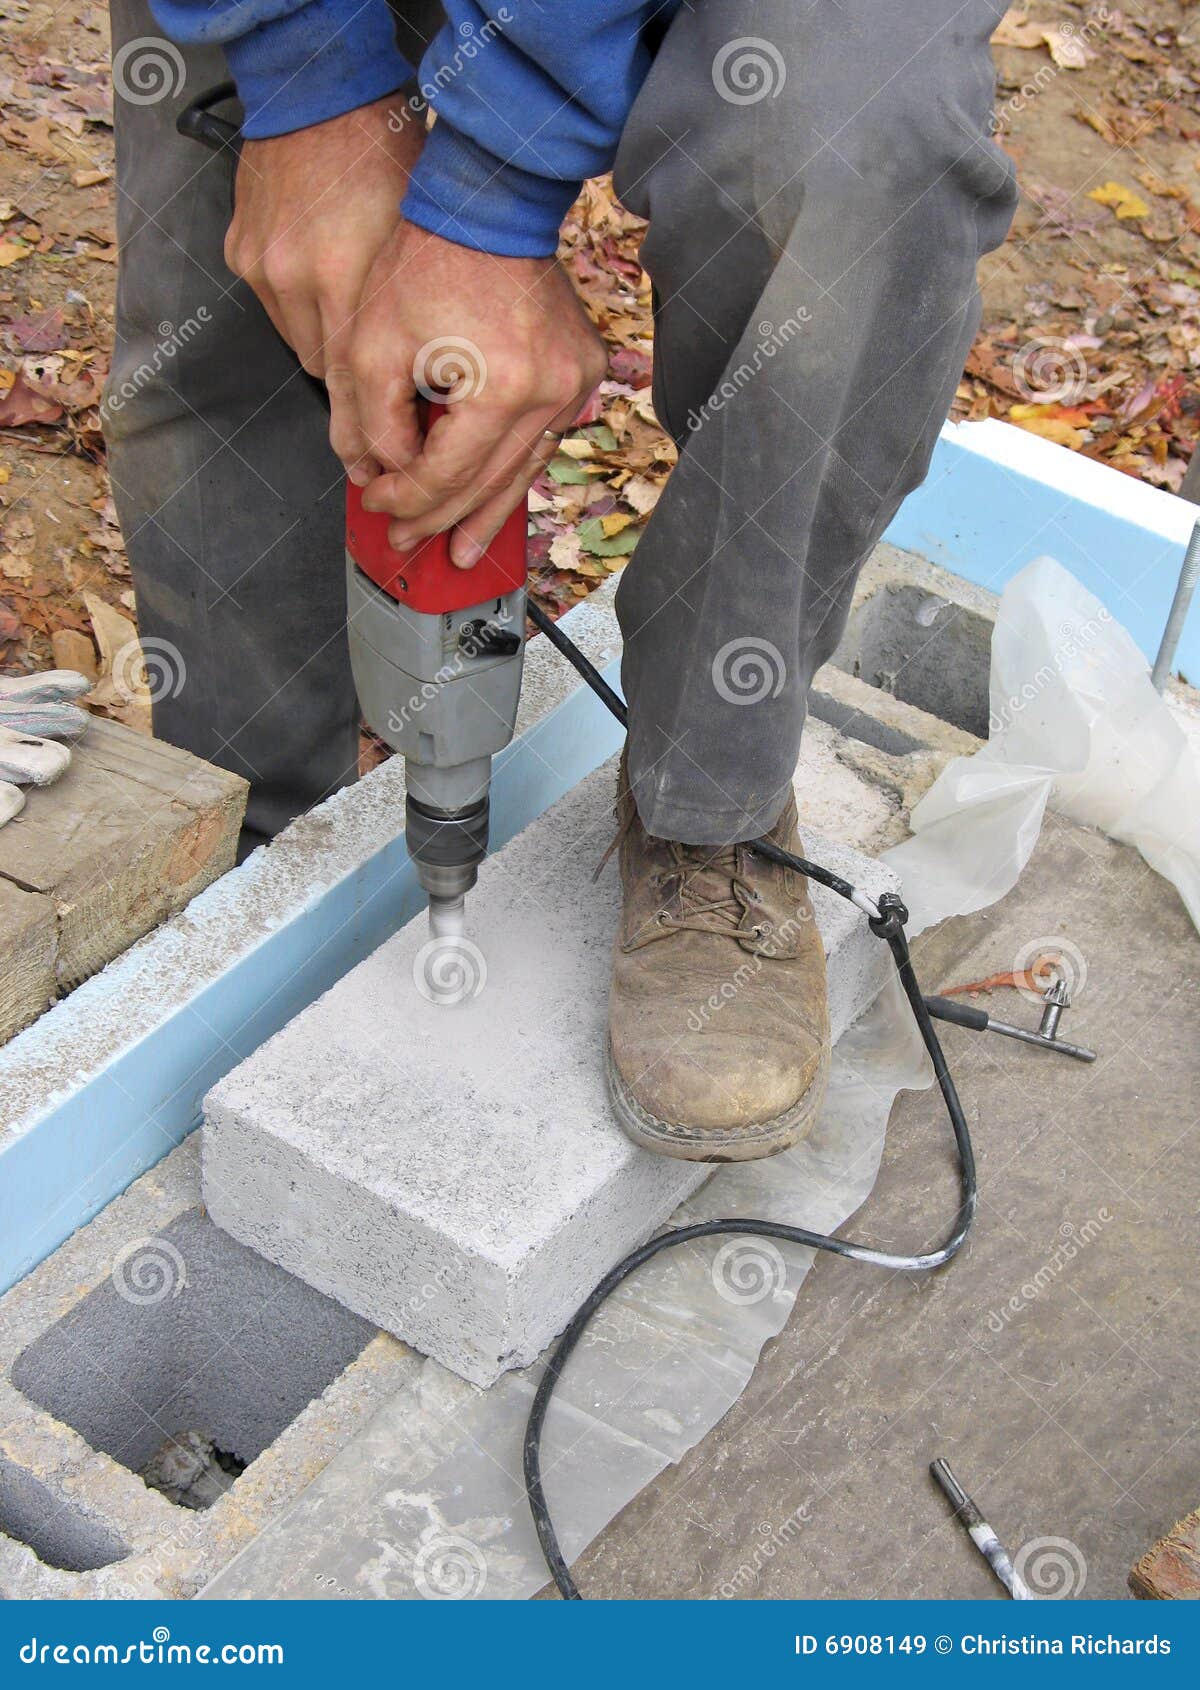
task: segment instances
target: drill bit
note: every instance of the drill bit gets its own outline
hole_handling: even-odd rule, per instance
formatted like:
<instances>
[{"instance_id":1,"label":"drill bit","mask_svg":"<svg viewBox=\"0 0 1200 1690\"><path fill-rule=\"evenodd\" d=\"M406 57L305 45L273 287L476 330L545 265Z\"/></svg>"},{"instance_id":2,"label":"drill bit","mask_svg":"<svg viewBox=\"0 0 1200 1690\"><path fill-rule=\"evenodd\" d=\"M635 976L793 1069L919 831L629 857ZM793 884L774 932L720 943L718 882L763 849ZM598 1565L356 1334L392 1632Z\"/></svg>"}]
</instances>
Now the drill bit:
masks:
<instances>
[{"instance_id":1,"label":"drill bit","mask_svg":"<svg viewBox=\"0 0 1200 1690\"><path fill-rule=\"evenodd\" d=\"M472 969L471 949L465 937L465 895L431 895L428 904L429 953L424 970L431 1002L450 1007L462 1001L470 992Z\"/></svg>"}]
</instances>

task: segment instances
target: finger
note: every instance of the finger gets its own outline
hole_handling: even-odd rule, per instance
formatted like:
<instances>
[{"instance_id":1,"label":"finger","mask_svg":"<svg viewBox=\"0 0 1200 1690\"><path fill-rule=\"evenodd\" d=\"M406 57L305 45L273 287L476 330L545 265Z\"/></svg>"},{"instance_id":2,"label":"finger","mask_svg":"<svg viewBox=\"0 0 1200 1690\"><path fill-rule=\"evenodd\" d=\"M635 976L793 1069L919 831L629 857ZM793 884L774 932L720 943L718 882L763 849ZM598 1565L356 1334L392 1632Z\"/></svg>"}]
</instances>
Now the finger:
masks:
<instances>
[{"instance_id":1,"label":"finger","mask_svg":"<svg viewBox=\"0 0 1200 1690\"><path fill-rule=\"evenodd\" d=\"M394 483L378 483L379 506L397 518L394 543L402 550L417 540L449 528L466 518L479 504L508 488L536 447L554 413L548 406L526 414L505 411L481 401L472 401L440 418L426 437L423 451Z\"/></svg>"},{"instance_id":2,"label":"finger","mask_svg":"<svg viewBox=\"0 0 1200 1690\"><path fill-rule=\"evenodd\" d=\"M548 438L544 435L534 453L527 457L516 477L501 491L484 500L452 533L450 544L450 561L461 569L469 569L477 563L512 512L524 502L529 489L557 452L560 437L555 434Z\"/></svg>"},{"instance_id":3,"label":"finger","mask_svg":"<svg viewBox=\"0 0 1200 1690\"><path fill-rule=\"evenodd\" d=\"M324 362L325 368L324 378L330 405L329 435L332 448L342 463L350 480L358 487L364 487L381 472L381 466L369 449L361 420L357 387L350 364L353 310L322 306L322 321L325 328Z\"/></svg>"},{"instance_id":4,"label":"finger","mask_svg":"<svg viewBox=\"0 0 1200 1690\"><path fill-rule=\"evenodd\" d=\"M282 322L276 325L307 373L318 379L323 379L325 371L325 357L321 318L316 304L311 296L299 293L291 295L277 293L273 296Z\"/></svg>"},{"instance_id":5,"label":"finger","mask_svg":"<svg viewBox=\"0 0 1200 1690\"><path fill-rule=\"evenodd\" d=\"M450 558L460 567L472 567L501 524L554 455L577 407L573 405L547 416L543 408L523 417L481 472L478 484L425 514L416 525L406 518L393 524L390 537L396 549L407 549L415 534L454 529Z\"/></svg>"},{"instance_id":6,"label":"finger","mask_svg":"<svg viewBox=\"0 0 1200 1690\"><path fill-rule=\"evenodd\" d=\"M369 455L387 471L401 471L421 453L423 440L418 409L418 393L411 373L411 359L386 338L380 339L369 324L364 328L361 324L355 333L349 359L355 382L357 409Z\"/></svg>"}]
</instances>

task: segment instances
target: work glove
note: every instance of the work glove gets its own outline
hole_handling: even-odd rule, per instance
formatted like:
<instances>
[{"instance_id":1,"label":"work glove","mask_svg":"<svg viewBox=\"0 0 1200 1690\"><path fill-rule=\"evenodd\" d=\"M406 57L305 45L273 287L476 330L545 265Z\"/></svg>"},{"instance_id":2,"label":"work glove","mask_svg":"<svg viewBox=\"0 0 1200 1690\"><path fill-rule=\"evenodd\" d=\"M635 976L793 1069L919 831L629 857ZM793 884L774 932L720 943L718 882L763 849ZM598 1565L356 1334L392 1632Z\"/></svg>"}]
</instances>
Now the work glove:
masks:
<instances>
[{"instance_id":1,"label":"work glove","mask_svg":"<svg viewBox=\"0 0 1200 1690\"><path fill-rule=\"evenodd\" d=\"M57 670L17 677L0 675L0 827L22 810L26 799L20 785L49 785L62 775L72 759L68 745L59 742L79 739L89 723L89 714L70 701L89 691L92 684L83 674L67 670Z\"/></svg>"}]
</instances>

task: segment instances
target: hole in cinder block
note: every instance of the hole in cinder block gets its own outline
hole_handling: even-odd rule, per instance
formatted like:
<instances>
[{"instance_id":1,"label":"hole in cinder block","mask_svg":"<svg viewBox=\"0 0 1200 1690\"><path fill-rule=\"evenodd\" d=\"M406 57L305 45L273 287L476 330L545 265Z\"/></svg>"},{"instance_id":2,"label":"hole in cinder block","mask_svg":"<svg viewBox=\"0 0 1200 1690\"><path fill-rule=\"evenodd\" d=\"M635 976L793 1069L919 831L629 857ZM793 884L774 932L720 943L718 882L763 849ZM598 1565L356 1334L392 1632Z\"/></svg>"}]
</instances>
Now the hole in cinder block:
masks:
<instances>
[{"instance_id":1,"label":"hole in cinder block","mask_svg":"<svg viewBox=\"0 0 1200 1690\"><path fill-rule=\"evenodd\" d=\"M160 1233L132 1241L119 1252L108 1279L19 1355L11 1380L28 1398L74 1428L92 1448L105 1452L177 1503L205 1508L345 1369L375 1333L375 1327L222 1232L197 1208L180 1216Z\"/></svg>"},{"instance_id":2,"label":"hole in cinder block","mask_svg":"<svg viewBox=\"0 0 1200 1690\"><path fill-rule=\"evenodd\" d=\"M827 724L840 733L895 756L904 756L922 748L921 741L888 723L881 722L864 710L834 698L828 694L813 690L809 696L809 708L811 715Z\"/></svg>"},{"instance_id":3,"label":"hole in cinder block","mask_svg":"<svg viewBox=\"0 0 1200 1690\"><path fill-rule=\"evenodd\" d=\"M92 1571L126 1558L129 1548L112 1529L83 1512L75 1503L56 1494L41 1479L0 1454L0 1532L24 1544L47 1566L74 1572Z\"/></svg>"},{"instance_id":4,"label":"hole in cinder block","mask_svg":"<svg viewBox=\"0 0 1200 1690\"><path fill-rule=\"evenodd\" d=\"M988 738L990 654L992 623L984 616L915 585L879 588L854 609L831 663L902 700L984 739Z\"/></svg>"}]
</instances>

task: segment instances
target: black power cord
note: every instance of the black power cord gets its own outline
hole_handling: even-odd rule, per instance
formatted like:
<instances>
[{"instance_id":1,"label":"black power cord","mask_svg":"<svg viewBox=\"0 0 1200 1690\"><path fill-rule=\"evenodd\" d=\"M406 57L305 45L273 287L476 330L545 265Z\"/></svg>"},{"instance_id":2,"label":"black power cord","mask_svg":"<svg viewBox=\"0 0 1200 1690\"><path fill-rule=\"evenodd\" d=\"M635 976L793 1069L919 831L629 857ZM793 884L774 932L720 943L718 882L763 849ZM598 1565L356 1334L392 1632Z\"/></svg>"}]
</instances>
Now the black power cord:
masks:
<instances>
[{"instance_id":1,"label":"black power cord","mask_svg":"<svg viewBox=\"0 0 1200 1690\"><path fill-rule=\"evenodd\" d=\"M553 1349L537 1389L526 1428L523 1450L524 1479L537 1535L552 1578L564 1599L582 1599L561 1550L541 1480L541 1443L547 1411L564 1368L594 1314L629 1276L661 1252L702 1238L732 1234L773 1238L900 1272L927 1272L947 1264L963 1245L977 1210L976 1166L968 1126L927 1005L915 976L904 928L908 913L898 895L885 892L877 903L842 878L764 838L749 843L761 855L831 889L863 911L873 932L887 943L933 1069L952 1127L959 1159L962 1199L952 1228L942 1245L927 1253L907 1257L841 1238L754 1217L730 1217L674 1229L652 1238L616 1264L581 1305ZM547 614L530 602L528 617L577 671L623 725L627 725L627 708L581 651Z\"/></svg>"}]
</instances>

